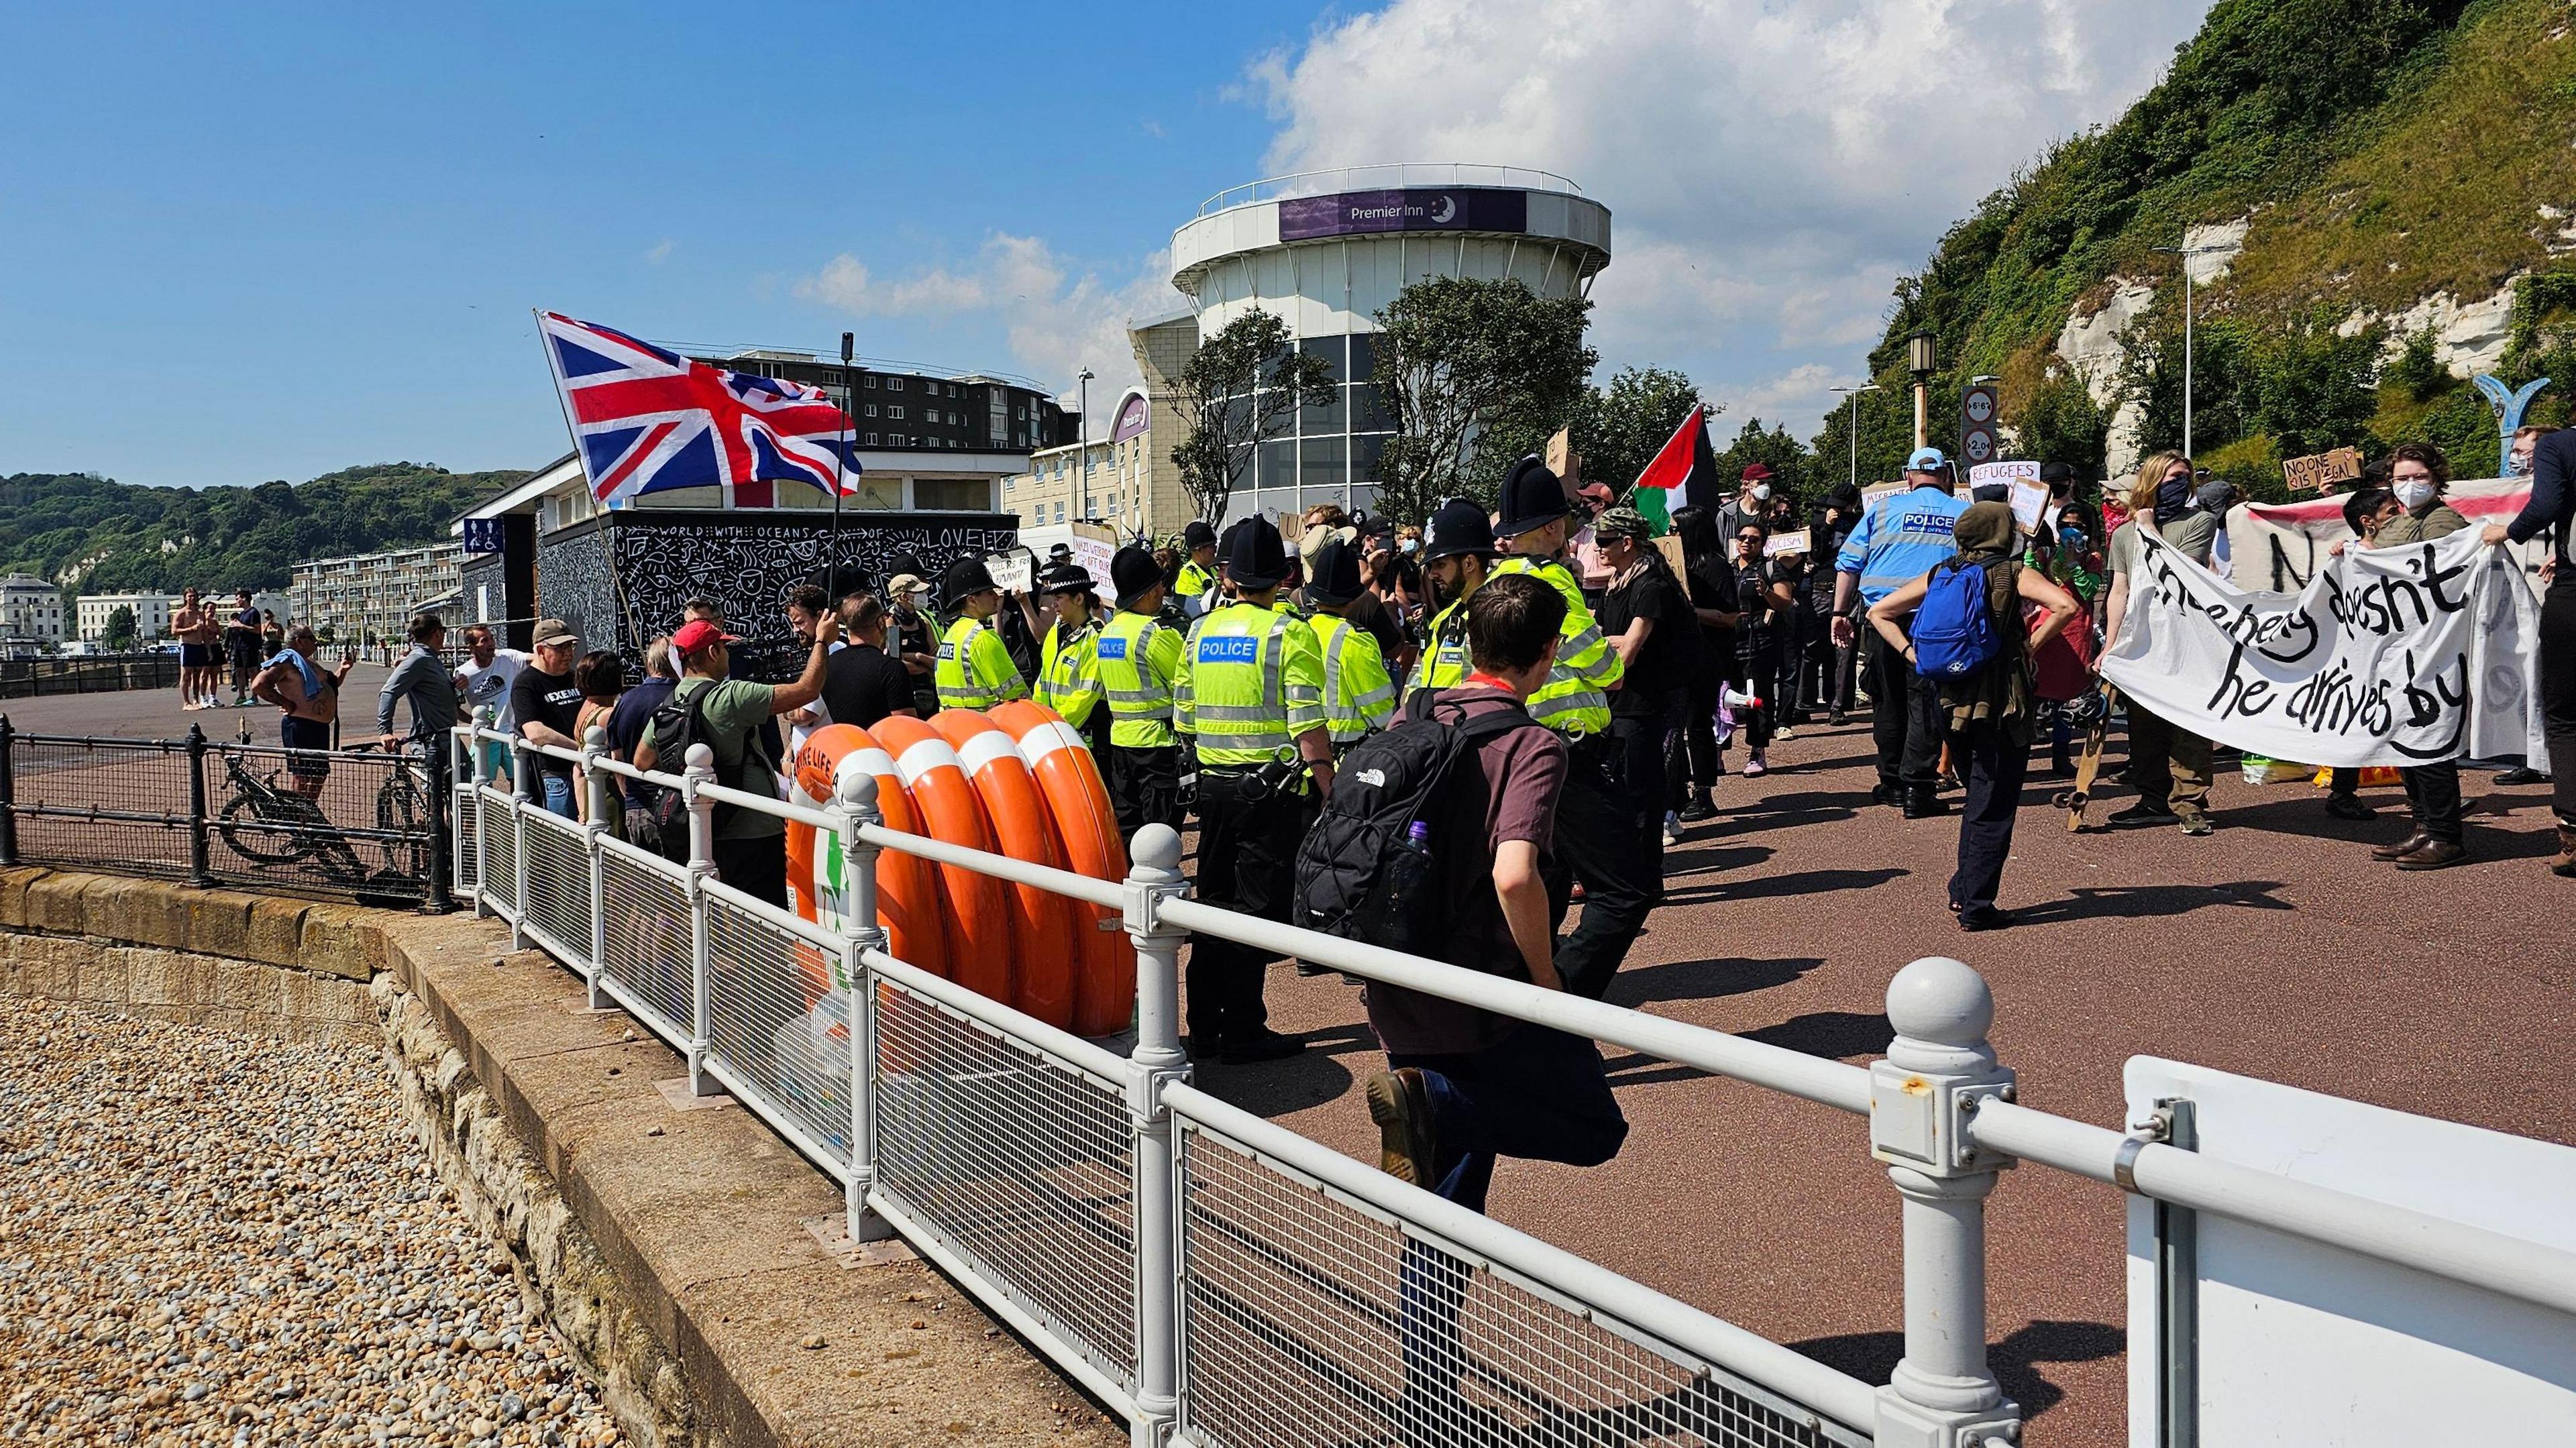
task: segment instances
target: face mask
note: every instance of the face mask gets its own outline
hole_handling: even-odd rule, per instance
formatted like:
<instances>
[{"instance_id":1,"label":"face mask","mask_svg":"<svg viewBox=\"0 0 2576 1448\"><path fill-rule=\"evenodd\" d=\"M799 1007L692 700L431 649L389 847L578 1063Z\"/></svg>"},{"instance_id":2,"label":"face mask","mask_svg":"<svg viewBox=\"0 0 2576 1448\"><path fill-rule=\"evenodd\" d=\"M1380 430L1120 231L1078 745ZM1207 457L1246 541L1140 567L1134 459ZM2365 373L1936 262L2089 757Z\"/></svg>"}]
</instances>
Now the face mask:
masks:
<instances>
[{"instance_id":1,"label":"face mask","mask_svg":"<svg viewBox=\"0 0 2576 1448\"><path fill-rule=\"evenodd\" d=\"M1399 541L1399 551L1404 554L1410 555L1418 551L1418 540L1409 538Z\"/></svg>"},{"instance_id":2,"label":"face mask","mask_svg":"<svg viewBox=\"0 0 2576 1448\"><path fill-rule=\"evenodd\" d=\"M2505 469L2505 476L2527 476L2531 470L2531 461L2528 455L2517 452L2508 452Z\"/></svg>"},{"instance_id":3,"label":"face mask","mask_svg":"<svg viewBox=\"0 0 2576 1448\"><path fill-rule=\"evenodd\" d=\"M2401 505L2411 512L2433 497L2435 488L2431 482L2419 480L2394 481L2391 490Z\"/></svg>"},{"instance_id":4,"label":"face mask","mask_svg":"<svg viewBox=\"0 0 2576 1448\"><path fill-rule=\"evenodd\" d=\"M1758 502L1765 502L1771 497L1771 489L1768 484L1756 484L1750 490L1752 498Z\"/></svg>"}]
</instances>

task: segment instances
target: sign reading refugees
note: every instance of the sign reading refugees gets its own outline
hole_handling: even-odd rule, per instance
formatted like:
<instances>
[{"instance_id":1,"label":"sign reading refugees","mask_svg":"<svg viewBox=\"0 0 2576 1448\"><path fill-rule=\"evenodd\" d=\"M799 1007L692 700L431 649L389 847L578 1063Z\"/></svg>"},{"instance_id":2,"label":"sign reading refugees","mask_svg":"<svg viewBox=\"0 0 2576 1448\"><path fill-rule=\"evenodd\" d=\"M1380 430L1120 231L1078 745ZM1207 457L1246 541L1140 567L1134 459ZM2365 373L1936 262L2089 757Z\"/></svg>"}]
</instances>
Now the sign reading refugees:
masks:
<instances>
[{"instance_id":1,"label":"sign reading refugees","mask_svg":"<svg viewBox=\"0 0 2576 1448\"><path fill-rule=\"evenodd\" d=\"M2133 701L2184 728L2255 754L2321 766L2395 766L2538 750L2533 654L2539 605L2514 563L2470 528L2429 543L2375 550L2351 549L2327 562L2297 594L2244 591L2220 579L2153 535L2144 536L2120 635L2104 654L2102 674Z\"/></svg>"}]
</instances>

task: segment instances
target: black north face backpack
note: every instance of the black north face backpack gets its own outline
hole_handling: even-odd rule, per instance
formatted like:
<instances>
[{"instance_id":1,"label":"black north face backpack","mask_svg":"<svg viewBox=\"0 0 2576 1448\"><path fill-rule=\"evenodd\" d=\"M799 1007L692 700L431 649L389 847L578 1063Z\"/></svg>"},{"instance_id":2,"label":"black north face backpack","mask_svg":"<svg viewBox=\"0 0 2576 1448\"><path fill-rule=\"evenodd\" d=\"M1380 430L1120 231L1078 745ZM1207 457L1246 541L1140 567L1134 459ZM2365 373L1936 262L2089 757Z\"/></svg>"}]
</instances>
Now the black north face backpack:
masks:
<instances>
[{"instance_id":1,"label":"black north face backpack","mask_svg":"<svg viewBox=\"0 0 2576 1448\"><path fill-rule=\"evenodd\" d=\"M1419 955L1437 955L1464 922L1498 909L1490 883L1491 857L1484 837L1488 798L1475 753L1480 744L1522 728L1543 728L1520 706L1476 709L1457 722L1434 717L1435 690L1413 694L1398 723L1361 741L1337 766L1328 803L1300 847L1295 876L1295 923L1328 934Z\"/></svg>"}]
</instances>

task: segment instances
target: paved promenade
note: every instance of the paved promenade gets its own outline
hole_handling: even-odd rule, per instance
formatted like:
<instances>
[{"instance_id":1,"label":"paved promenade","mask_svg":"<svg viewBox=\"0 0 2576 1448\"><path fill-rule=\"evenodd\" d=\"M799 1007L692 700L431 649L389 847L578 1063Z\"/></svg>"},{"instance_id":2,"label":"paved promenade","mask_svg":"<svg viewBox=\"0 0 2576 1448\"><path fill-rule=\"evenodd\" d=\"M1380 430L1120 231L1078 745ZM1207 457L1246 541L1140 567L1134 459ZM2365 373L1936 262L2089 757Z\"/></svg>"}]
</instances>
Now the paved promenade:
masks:
<instances>
[{"instance_id":1,"label":"paved promenade","mask_svg":"<svg viewBox=\"0 0 2576 1448\"><path fill-rule=\"evenodd\" d=\"M1942 903L1957 836L1955 817L1912 822L1868 802L1872 758L1865 720L1843 730L1804 731L1772 754L1789 769L1719 786L1724 812L1667 855L1669 895L1608 997L1614 1002L1858 1064L1887 1045L1883 992L1894 971L1920 954L1951 953L1985 971L1999 1003L1992 1039L2029 1104L2112 1127L2122 1121L2121 1063L2132 1054L2158 1054L2506 1131L2576 1144L2576 1084L2563 1069L2576 1010L2576 962L2557 939L2576 886L2548 875L2547 786L2498 790L2483 772L2466 776L2473 866L2409 875L2370 862L2366 849L2403 829L2402 795L2394 787L2364 792L2382 820L2350 825L2324 816L2322 790L2218 782L2215 835L2193 840L2172 829L2066 834L2050 777L2031 781L2002 898L2029 923L2000 933L1962 934ZM1901 1355L1897 1193L1867 1156L1865 1123L1832 1110L1620 1054L1612 1076L1634 1130L1620 1158L1591 1172L1507 1162L1498 1169L1492 1210L1504 1220L1878 1382ZM2123 1205L2114 1190L2044 1168L2009 1171L1991 1201L1993 1353L2008 1390L2038 1417L2039 1442L2106 1448L2125 1443ZM1303 1059L1275 1067L1203 1067L1202 1084L1371 1161L1377 1145L1356 1085L1382 1064L1352 988L1333 976L1299 980L1283 965L1271 973L1273 1024L1319 1042Z\"/></svg>"}]
</instances>

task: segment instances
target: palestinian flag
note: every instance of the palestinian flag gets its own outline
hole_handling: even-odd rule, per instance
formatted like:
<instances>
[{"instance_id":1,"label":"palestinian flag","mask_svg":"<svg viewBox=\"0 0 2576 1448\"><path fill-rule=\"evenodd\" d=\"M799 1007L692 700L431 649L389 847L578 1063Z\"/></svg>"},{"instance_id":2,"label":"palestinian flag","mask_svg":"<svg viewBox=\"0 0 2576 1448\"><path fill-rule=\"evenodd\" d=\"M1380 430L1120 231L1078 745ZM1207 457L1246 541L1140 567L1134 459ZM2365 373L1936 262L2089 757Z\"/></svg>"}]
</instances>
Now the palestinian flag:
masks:
<instances>
[{"instance_id":1,"label":"palestinian flag","mask_svg":"<svg viewBox=\"0 0 2576 1448\"><path fill-rule=\"evenodd\" d=\"M1670 532L1670 510L1694 503L1713 508L1719 501L1719 477L1707 430L1704 407L1696 406L1634 483L1630 504L1655 525L1658 535Z\"/></svg>"}]
</instances>

